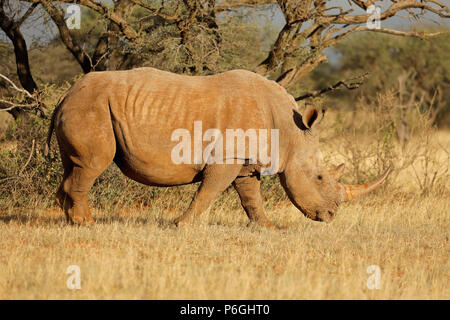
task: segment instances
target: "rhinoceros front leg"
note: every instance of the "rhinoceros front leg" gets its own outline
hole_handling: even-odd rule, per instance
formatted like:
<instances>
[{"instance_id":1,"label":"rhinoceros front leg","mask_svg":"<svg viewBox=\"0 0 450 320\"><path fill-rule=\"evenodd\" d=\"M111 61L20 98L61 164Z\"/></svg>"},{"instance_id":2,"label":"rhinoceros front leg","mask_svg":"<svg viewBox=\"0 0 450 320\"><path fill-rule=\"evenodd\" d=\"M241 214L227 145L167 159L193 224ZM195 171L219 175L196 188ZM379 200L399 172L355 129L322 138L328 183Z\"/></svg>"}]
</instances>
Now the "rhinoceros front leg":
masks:
<instances>
[{"instance_id":1,"label":"rhinoceros front leg","mask_svg":"<svg viewBox=\"0 0 450 320\"><path fill-rule=\"evenodd\" d=\"M202 182L186 212L175 220L175 224L178 226L189 224L193 222L202 212L206 210L215 199L235 180L241 169L242 165L240 164L213 164L208 166L204 169Z\"/></svg>"},{"instance_id":2,"label":"rhinoceros front leg","mask_svg":"<svg viewBox=\"0 0 450 320\"><path fill-rule=\"evenodd\" d=\"M234 186L241 200L241 203L251 223L253 223L267 227L274 227L274 225L270 222L266 216L264 211L262 198L260 188L260 180L259 176L251 176L237 177L233 183Z\"/></svg>"}]
</instances>

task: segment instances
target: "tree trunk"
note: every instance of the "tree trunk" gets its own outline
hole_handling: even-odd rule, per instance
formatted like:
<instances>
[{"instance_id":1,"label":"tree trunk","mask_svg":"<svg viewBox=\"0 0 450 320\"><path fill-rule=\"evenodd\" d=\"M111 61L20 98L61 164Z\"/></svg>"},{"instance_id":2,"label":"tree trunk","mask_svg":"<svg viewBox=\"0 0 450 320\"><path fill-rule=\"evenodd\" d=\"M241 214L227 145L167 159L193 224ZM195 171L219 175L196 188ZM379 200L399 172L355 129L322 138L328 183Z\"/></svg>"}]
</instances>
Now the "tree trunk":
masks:
<instances>
[{"instance_id":1,"label":"tree trunk","mask_svg":"<svg viewBox=\"0 0 450 320\"><path fill-rule=\"evenodd\" d=\"M39 89L32 76L30 68L27 47L26 42L20 30L20 25L19 25L5 14L3 6L4 2L0 1L0 27L6 34L13 44L16 61L17 73L20 83L24 89L31 93L35 92ZM7 112L9 112L16 119L25 113L21 108L15 108Z\"/></svg>"}]
</instances>

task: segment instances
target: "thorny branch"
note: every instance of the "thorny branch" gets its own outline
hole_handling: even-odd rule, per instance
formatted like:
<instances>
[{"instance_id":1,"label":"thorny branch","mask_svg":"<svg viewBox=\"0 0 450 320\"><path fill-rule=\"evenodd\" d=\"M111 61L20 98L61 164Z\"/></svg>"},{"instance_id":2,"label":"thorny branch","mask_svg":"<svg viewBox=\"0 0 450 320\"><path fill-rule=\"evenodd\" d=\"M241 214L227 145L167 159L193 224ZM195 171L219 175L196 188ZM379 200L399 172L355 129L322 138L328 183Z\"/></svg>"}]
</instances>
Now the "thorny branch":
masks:
<instances>
[{"instance_id":1,"label":"thorny branch","mask_svg":"<svg viewBox=\"0 0 450 320\"><path fill-rule=\"evenodd\" d=\"M303 99L317 97L323 94L328 92L345 88L352 90L359 88L364 82L365 78L370 74L367 72L357 77L341 80L330 86L304 94L300 96L295 98L296 101L305 100Z\"/></svg>"},{"instance_id":2,"label":"thorny branch","mask_svg":"<svg viewBox=\"0 0 450 320\"><path fill-rule=\"evenodd\" d=\"M26 95L24 98L22 97L20 102L15 102L10 100L0 99L0 104L6 104L10 106L5 108L0 108L0 112L3 111L10 111L16 108L32 109L36 109L39 113L41 117L46 118L45 112L43 110L45 107L40 100L37 92L36 91L32 94L26 90L18 88L9 78L2 74L0 74L0 78L6 81L14 90Z\"/></svg>"}]
</instances>

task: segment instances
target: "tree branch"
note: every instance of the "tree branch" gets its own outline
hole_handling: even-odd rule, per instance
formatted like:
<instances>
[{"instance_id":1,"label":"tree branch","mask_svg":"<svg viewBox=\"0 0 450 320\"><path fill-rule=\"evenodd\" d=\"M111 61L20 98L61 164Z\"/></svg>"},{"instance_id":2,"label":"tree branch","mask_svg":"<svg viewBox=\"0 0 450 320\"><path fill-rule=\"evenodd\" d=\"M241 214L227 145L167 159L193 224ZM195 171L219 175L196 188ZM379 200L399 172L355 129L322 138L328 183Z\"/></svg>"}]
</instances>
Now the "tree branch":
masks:
<instances>
[{"instance_id":1,"label":"tree branch","mask_svg":"<svg viewBox=\"0 0 450 320\"><path fill-rule=\"evenodd\" d=\"M4 108L0 108L0 112L3 111L9 111L14 109L15 108L33 108L37 106L37 103L29 104L20 104L11 102L11 101L0 99L0 103L3 103L11 105L11 107Z\"/></svg>"},{"instance_id":2,"label":"tree branch","mask_svg":"<svg viewBox=\"0 0 450 320\"><path fill-rule=\"evenodd\" d=\"M16 22L18 26L21 26L26 19L32 14L34 10L39 4L37 3L32 3L23 16Z\"/></svg>"},{"instance_id":3,"label":"tree branch","mask_svg":"<svg viewBox=\"0 0 450 320\"><path fill-rule=\"evenodd\" d=\"M25 89L21 89L16 86L11 80L2 74L0 74L0 78L1 78L8 82L14 90L18 91L22 93L24 93L29 97L31 98L32 96L32 94L28 91Z\"/></svg>"},{"instance_id":4,"label":"tree branch","mask_svg":"<svg viewBox=\"0 0 450 320\"><path fill-rule=\"evenodd\" d=\"M309 98L317 97L323 94L331 91L338 90L342 89L344 87L350 90L353 90L358 88L363 84L365 79L368 75L369 73L367 72L357 77L341 80L330 86L304 94L294 99L297 101L303 100Z\"/></svg>"},{"instance_id":5,"label":"tree branch","mask_svg":"<svg viewBox=\"0 0 450 320\"><path fill-rule=\"evenodd\" d=\"M157 16L169 22L175 23L180 21L181 19L179 15L178 14L174 15L168 15L161 12L162 8L157 9L150 6L146 4L139 0L129 0L133 3L137 5L150 11L151 11L151 16Z\"/></svg>"},{"instance_id":6,"label":"tree branch","mask_svg":"<svg viewBox=\"0 0 450 320\"><path fill-rule=\"evenodd\" d=\"M126 38L132 41L138 38L139 35L137 33L127 22L125 18L116 12L112 11L104 4L100 2L93 0L58 0L58 2L67 3L72 3L82 5L100 14L104 17L108 19L118 25L121 32ZM37 3L42 3L48 0L23 0L28 2Z\"/></svg>"},{"instance_id":7,"label":"tree branch","mask_svg":"<svg viewBox=\"0 0 450 320\"><path fill-rule=\"evenodd\" d=\"M304 76L310 72L320 64L328 61L327 57L323 54L319 54L308 59L300 66L296 66L290 69L280 76L276 81L283 87L288 88L292 86L297 81Z\"/></svg>"},{"instance_id":8,"label":"tree branch","mask_svg":"<svg viewBox=\"0 0 450 320\"><path fill-rule=\"evenodd\" d=\"M0 103L10 105L10 107L0 109L0 111L6 111L12 113L13 116L18 116L15 114L18 110L23 111L24 108L29 109L36 109L39 113L42 118L46 118L45 111L44 113L45 106L40 100L38 92L34 90L33 95L25 89L21 89L16 86L9 78L2 74L0 74L0 78L6 81L14 90L26 95L25 98L21 97L22 100L29 103L17 102L18 103L8 100L0 99Z\"/></svg>"},{"instance_id":9,"label":"tree branch","mask_svg":"<svg viewBox=\"0 0 450 320\"><path fill-rule=\"evenodd\" d=\"M423 40L427 38L434 37L444 34L450 33L450 31L444 31L431 33L411 31L402 31L385 28L375 29L368 28L367 26L357 26L323 42L323 47L329 47L334 45L338 42L350 35L357 32L375 32L389 34L397 36L410 37L415 37Z\"/></svg>"},{"instance_id":10,"label":"tree branch","mask_svg":"<svg viewBox=\"0 0 450 320\"><path fill-rule=\"evenodd\" d=\"M69 29L64 18L64 13L60 11L57 7L55 7L52 1L44 0L40 0L40 2L46 11L50 16L57 27L60 33L60 37L62 41L66 47L71 53L82 69L84 73L88 73L93 69L92 62L85 51L81 48L75 40L70 33Z\"/></svg>"},{"instance_id":11,"label":"tree branch","mask_svg":"<svg viewBox=\"0 0 450 320\"><path fill-rule=\"evenodd\" d=\"M361 28L359 31L367 31L384 33L398 36L409 37L414 37L422 39L422 40L428 38L450 33L450 31L445 31L430 33L423 32L407 31L402 31L384 28L376 29Z\"/></svg>"}]
</instances>

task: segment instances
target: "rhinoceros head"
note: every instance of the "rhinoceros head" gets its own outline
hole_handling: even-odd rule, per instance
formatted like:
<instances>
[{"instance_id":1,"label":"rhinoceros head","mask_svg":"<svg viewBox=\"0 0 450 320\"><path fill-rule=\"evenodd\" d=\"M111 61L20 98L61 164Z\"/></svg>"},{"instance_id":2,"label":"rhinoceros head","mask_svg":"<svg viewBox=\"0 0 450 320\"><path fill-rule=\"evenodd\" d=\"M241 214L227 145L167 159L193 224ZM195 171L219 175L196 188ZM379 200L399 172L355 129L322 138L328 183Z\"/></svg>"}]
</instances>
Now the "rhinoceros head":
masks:
<instances>
[{"instance_id":1,"label":"rhinoceros head","mask_svg":"<svg viewBox=\"0 0 450 320\"><path fill-rule=\"evenodd\" d=\"M338 182L344 171L344 163L331 170L329 170L321 164L317 126L324 116L324 110L321 114L312 106L308 105L305 110L302 117L298 113L294 113L294 120L298 128L300 129L298 139L294 139L296 146L295 145L286 163L285 169L280 175L280 181L292 203L307 217L313 220L318 221L330 222L335 217L338 206L343 202L357 197L371 191L381 185L390 172L390 168L374 181L363 185L347 185Z\"/></svg>"}]
</instances>

